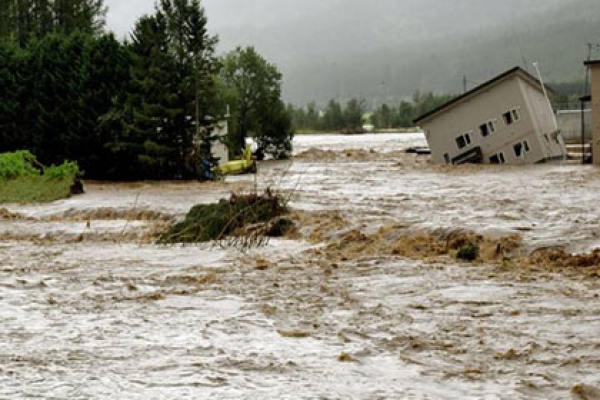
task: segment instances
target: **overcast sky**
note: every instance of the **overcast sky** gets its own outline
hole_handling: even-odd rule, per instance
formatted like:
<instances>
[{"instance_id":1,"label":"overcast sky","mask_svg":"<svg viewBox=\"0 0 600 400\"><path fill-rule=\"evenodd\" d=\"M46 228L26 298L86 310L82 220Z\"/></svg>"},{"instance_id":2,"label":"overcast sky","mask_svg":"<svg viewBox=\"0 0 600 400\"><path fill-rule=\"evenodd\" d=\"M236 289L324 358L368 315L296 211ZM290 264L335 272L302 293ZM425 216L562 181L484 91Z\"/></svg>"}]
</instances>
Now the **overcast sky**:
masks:
<instances>
[{"instance_id":1,"label":"overcast sky","mask_svg":"<svg viewBox=\"0 0 600 400\"><path fill-rule=\"evenodd\" d=\"M152 13L154 9L155 0L105 0L105 4L108 8L107 21L107 28L116 33L118 37L122 37L128 34L134 26L135 22L141 15ZM202 2L206 10L209 19L209 23L214 29L222 24L225 7L221 6L219 0L206 0Z\"/></svg>"},{"instance_id":2,"label":"overcast sky","mask_svg":"<svg viewBox=\"0 0 600 400\"><path fill-rule=\"evenodd\" d=\"M275 23L281 23L286 17L297 18L302 14L318 12L320 8L329 7L340 0L311 0L303 3L296 0L202 0L202 4L205 9L209 23L209 28L216 34L220 28L228 26L235 26L243 23L245 26L260 25L267 25ZM105 4L108 8L107 21L107 28L116 33L118 37L122 37L131 31L135 22L141 15L153 12L155 0L105 0Z\"/></svg>"}]
</instances>

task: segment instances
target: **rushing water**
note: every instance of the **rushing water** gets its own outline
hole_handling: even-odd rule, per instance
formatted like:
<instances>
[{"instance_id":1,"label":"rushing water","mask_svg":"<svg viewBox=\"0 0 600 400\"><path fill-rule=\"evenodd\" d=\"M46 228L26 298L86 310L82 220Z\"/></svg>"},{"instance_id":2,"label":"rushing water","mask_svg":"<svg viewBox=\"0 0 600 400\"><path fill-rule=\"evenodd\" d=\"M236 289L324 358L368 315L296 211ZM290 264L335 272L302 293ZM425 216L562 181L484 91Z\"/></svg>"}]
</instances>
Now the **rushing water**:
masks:
<instances>
[{"instance_id":1,"label":"rushing water","mask_svg":"<svg viewBox=\"0 0 600 400\"><path fill-rule=\"evenodd\" d=\"M488 235L520 234L526 249L554 246L581 253L600 246L600 215L593 205L599 192L600 173L596 168L573 165L549 165L518 167L482 166L451 168L430 166L426 158L403 154L403 148L425 144L421 134L299 136L295 142L296 159L290 162L265 162L256 176L243 176L212 184L187 183L87 184L87 194L44 206L9 206L0 217L0 398L105 398L152 399L175 398L254 399L531 399L565 399L578 392L600 387L600 282L597 275L539 271L504 270L488 264L464 265L451 260L413 260L386 254L370 254L339 257L325 250L328 243L350 228L372 233L384 225L397 224L414 231L461 228ZM309 241L302 226L299 239L274 240L265 248L246 252L210 245L161 247L152 243L153 234L173 218L180 218L194 204L211 202L232 192L269 186L291 197L290 207L318 217L306 220L307 225L320 223L318 216L339 215L346 223L323 234L320 241Z\"/></svg>"}]
</instances>

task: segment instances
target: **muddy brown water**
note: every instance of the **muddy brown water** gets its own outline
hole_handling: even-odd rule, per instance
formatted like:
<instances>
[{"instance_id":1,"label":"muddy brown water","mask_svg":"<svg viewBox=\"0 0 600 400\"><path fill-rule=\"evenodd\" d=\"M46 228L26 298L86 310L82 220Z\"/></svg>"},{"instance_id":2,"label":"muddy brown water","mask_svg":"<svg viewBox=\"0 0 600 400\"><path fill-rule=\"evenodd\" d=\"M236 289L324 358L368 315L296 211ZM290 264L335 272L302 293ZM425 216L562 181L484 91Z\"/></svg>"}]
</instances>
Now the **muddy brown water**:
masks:
<instances>
[{"instance_id":1,"label":"muddy brown water","mask_svg":"<svg viewBox=\"0 0 600 400\"><path fill-rule=\"evenodd\" d=\"M47 205L31 206L7 205L0 212L0 398L113 398L144 399L181 398L246 399L541 399L597 398L600 376L600 281L597 275L575 270L564 271L516 265L459 263L450 257L405 258L385 251L344 252L342 240L355 234L372 235L384 226L394 226L406 233L462 229L493 237L519 235L525 252L546 247L584 253L600 246L600 217L595 205L600 187L600 169L570 165L444 168L432 166L426 158L403 154L403 148L425 144L421 134L391 134L344 137L331 135L297 137L293 162L263 162L258 175L235 177L223 183L87 183L87 194ZM161 247L152 243L155 234L196 204L212 202L234 191L261 190L268 186L285 195L303 223L297 238L272 240L267 247L246 252L210 245Z\"/></svg>"}]
</instances>

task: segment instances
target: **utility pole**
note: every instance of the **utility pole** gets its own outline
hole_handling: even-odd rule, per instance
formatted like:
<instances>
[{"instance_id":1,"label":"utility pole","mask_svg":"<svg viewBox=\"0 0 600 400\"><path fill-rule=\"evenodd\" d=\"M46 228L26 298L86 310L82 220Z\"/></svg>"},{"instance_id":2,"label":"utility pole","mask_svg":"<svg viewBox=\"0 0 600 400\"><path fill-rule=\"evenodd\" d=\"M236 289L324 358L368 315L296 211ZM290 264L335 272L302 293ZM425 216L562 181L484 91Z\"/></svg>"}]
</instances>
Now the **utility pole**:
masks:
<instances>
[{"instance_id":1,"label":"utility pole","mask_svg":"<svg viewBox=\"0 0 600 400\"><path fill-rule=\"evenodd\" d=\"M466 93L467 91L467 77L465 74L463 77L463 93Z\"/></svg>"}]
</instances>

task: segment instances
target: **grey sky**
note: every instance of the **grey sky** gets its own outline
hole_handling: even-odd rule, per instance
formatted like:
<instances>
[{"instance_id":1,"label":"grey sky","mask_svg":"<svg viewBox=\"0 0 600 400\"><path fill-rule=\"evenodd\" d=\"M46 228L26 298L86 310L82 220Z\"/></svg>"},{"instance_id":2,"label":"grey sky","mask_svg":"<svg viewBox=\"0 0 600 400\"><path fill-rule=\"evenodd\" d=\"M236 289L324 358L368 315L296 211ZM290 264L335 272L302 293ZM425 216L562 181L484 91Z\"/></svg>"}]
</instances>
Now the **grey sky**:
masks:
<instances>
[{"instance_id":1,"label":"grey sky","mask_svg":"<svg viewBox=\"0 0 600 400\"><path fill-rule=\"evenodd\" d=\"M207 14L211 30L218 34L219 28L238 25L255 26L283 23L286 17L296 18L309 13L314 13L325 7L329 7L342 0L328 0L324 1L310 0L308 6L304 3L291 0L203 0L202 4ZM118 37L122 37L130 32L136 20L142 15L153 12L155 0L105 0L105 4L109 9L107 17L107 28L116 33Z\"/></svg>"},{"instance_id":2,"label":"grey sky","mask_svg":"<svg viewBox=\"0 0 600 400\"><path fill-rule=\"evenodd\" d=\"M153 12L155 0L105 0L105 4L108 8L107 21L107 28L116 33L118 37L122 37L128 34L134 26L135 22L141 15ZM216 21L223 21L223 8L219 4L219 0L214 1L203 1L211 26L217 26L221 23L213 23L213 19Z\"/></svg>"}]
</instances>

